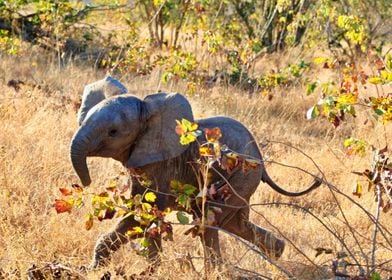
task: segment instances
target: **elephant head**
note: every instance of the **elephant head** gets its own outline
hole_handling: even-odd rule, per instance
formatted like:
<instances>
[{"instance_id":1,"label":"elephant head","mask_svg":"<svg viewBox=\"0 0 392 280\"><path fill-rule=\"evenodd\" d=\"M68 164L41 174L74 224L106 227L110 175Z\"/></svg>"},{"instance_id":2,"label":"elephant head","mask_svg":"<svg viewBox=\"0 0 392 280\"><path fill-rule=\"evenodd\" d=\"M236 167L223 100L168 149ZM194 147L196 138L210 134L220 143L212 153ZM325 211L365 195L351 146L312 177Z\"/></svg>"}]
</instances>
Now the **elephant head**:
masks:
<instances>
[{"instance_id":1,"label":"elephant head","mask_svg":"<svg viewBox=\"0 0 392 280\"><path fill-rule=\"evenodd\" d=\"M90 109L104 99L109 97L127 93L128 91L124 85L117 80L110 76L107 76L103 79L90 84L86 85L84 89L82 99L82 103L80 109L78 113L78 121L79 125L81 125L87 114Z\"/></svg>"},{"instance_id":2,"label":"elephant head","mask_svg":"<svg viewBox=\"0 0 392 280\"><path fill-rule=\"evenodd\" d=\"M174 133L176 124L175 120L184 118L193 121L192 109L186 98L179 94L171 94L159 93L147 96L144 100L132 95L122 95L105 99L91 109L87 114L80 127L73 137L70 150L72 164L83 185L88 186L91 182L86 160L88 156L110 157L121 162L125 166L129 168L135 168L144 166L148 164L172 158L181 154L187 148L179 144L179 136Z\"/></svg>"}]
</instances>

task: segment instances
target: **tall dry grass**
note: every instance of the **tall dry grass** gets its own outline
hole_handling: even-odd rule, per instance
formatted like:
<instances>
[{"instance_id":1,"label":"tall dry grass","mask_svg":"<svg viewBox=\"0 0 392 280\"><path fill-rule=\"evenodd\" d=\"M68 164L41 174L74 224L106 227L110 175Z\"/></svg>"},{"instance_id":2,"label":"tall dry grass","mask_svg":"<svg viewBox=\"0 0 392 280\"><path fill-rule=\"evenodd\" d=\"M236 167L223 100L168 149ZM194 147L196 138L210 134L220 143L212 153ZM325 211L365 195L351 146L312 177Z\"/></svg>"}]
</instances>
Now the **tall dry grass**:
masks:
<instances>
[{"instance_id":1,"label":"tall dry grass","mask_svg":"<svg viewBox=\"0 0 392 280\"><path fill-rule=\"evenodd\" d=\"M6 279L26 278L26 270L34 264L39 268L56 261L75 269L89 263L95 242L99 235L107 231L117 221L105 221L88 231L84 230L84 218L88 211L88 206L71 214L57 215L52 206L54 199L60 196L57 189L78 181L72 169L69 158L69 143L77 127L76 112L82 89L86 84L104 76L100 71L74 64L62 67L33 55L25 58L0 58L0 148L0 181L0 269ZM308 158L288 145L273 143L264 146L267 140L280 141L301 149L315 161L327 179L371 212L375 209L373 193L366 193L359 199L351 196L351 189L356 177L349 171L366 169L370 158L347 157L342 146L343 138L354 135L382 147L387 139L391 139L392 133L372 119L365 125L362 118L352 119L336 130L323 120L305 121L304 112L315 100L303 96L301 86L276 96L271 100L257 97L249 98L247 94L233 88L225 88L218 85L201 95L190 96L197 118L217 114L231 116L243 122L255 135L267 160L297 166L316 174L318 170ZM329 267L334 255L315 256L315 247L331 248L334 254L344 249L341 243L310 215L290 207L276 206L255 206L251 216L252 220L289 240L287 248L278 264L301 279L325 279L330 273ZM324 186L302 198L285 198L261 183L251 202L256 204L274 202L294 203L317 214L358 257L362 253L343 219L347 219L354 230L364 255L370 258L373 225L363 212L341 196L335 197L328 187ZM187 228L175 225L175 242L164 242L161 265L153 278L160 279L199 279L203 273L202 264L202 247L197 240L183 234ZM233 267L239 267L265 275L273 279L285 279L283 275L260 256L232 237L221 233L222 249L225 265L222 271L214 271L208 278L233 279ZM112 271L112 275L121 268L128 275L142 271L148 264L142 257L137 256L128 245L113 256L113 262L108 268L88 273L88 279L99 279L106 270ZM302 172L269 162L267 169L271 176L280 184L290 191L303 189L313 179ZM103 186L123 168L112 160L90 159L89 164L94 182L91 188L96 190ZM126 77L122 81L132 93L142 96L160 89L169 91L169 86L161 85L158 72L146 77ZM392 259L392 248L380 239L384 246L380 245L376 255L378 263ZM26 82L18 91L5 85L12 79L20 79ZM382 215L381 222L392 232L392 219L389 215ZM184 92L186 86L180 83L171 86L173 91ZM317 269L312 263L325 267L324 271ZM345 218L340 211L336 198L343 210ZM192 264L188 260L190 255Z\"/></svg>"}]
</instances>

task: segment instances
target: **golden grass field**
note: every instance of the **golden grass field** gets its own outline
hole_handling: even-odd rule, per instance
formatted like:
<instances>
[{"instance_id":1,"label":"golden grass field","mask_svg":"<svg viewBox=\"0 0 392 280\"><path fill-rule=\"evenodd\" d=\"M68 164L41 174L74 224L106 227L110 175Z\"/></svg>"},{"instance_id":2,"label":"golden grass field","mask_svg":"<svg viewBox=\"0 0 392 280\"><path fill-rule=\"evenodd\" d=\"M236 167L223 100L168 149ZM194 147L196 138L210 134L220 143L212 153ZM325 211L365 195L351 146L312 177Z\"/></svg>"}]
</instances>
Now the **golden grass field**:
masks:
<instances>
[{"instance_id":1,"label":"golden grass field","mask_svg":"<svg viewBox=\"0 0 392 280\"><path fill-rule=\"evenodd\" d=\"M60 197L59 187L68 187L79 180L73 171L69 157L69 143L77 128L76 113L83 86L105 76L104 72L72 63L60 69L56 63L48 63L36 56L12 58L0 57L0 236L0 279L26 279L26 272L33 264L39 269L50 263L58 262L76 271L90 262L95 242L100 235L110 229L117 220L107 221L97 224L89 231L85 230L84 221L90 205L69 214L57 214L53 206L54 199ZM240 120L253 132L260 144L270 140L283 142L300 149L314 160L323 172L326 179L371 212L375 211L374 194L366 191L360 199L351 194L352 186L359 177L349 172L354 170L361 171L368 167L371 156L369 152L365 157L347 156L342 143L346 137L353 136L364 139L380 148L385 146L392 136L391 126L383 126L364 111L355 119L351 119L336 129L322 118L312 121L305 120L305 112L317 100L317 96L307 97L300 85L277 95L271 100L257 96L250 98L238 89L216 85L202 94L190 97L196 116L227 115ZM290 207L256 206L251 215L253 221L288 240L286 250L277 264L300 279L331 279L331 262L339 251L345 250L339 241L318 222L308 214ZM286 198L276 193L262 182L252 198L252 203L285 202L297 204L312 211L336 233L364 265L371 256L371 242L374 226L362 211L340 195L335 196L356 235L358 246L340 211L333 194L328 187L324 185L310 194L300 198ZM203 275L203 250L199 241L183 234L187 228L183 226L175 226L174 242L163 242L162 263L151 279L200 279ZM237 267L258 273L273 279L287 279L284 275L258 255L235 239L222 233L221 238L223 256L225 264L221 271L213 271L205 278L212 279L233 279ZM147 261L134 253L130 246L125 246L115 254L109 267L82 275L88 279L100 279L104 272L111 271L112 279L124 279L114 274L120 269L128 275L140 272L147 267ZM271 143L265 146L261 145L264 156L269 160L301 167L315 174L320 173L307 157L287 145ZM128 88L131 93L141 96L160 90L185 91L185 84L161 85L158 73L143 77L126 77L121 80ZM266 165L269 173L280 185L291 191L304 189L313 179L297 170L271 163ZM90 188L97 192L123 169L119 164L107 159L90 159L89 164L94 182ZM382 263L392 259L392 249L380 236L375 263ZM388 213L381 215L381 221L388 230L392 232L392 215ZM20 79L26 82L18 91L6 85L10 79ZM317 247L331 249L333 253L315 257ZM385 265L390 271L380 271L385 278L392 276L392 263ZM289 56L285 56L280 61L287 61ZM281 58L275 57L274 64ZM355 268L350 271L357 274Z\"/></svg>"}]
</instances>

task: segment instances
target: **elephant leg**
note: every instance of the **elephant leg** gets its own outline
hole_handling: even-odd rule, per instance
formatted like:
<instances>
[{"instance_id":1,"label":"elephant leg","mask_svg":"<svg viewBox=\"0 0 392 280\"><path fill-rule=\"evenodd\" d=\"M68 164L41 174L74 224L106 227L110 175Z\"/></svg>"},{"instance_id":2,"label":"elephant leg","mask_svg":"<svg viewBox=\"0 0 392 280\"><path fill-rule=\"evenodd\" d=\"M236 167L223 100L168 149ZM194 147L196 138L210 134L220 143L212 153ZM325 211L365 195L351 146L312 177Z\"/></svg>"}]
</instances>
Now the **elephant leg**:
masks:
<instances>
[{"instance_id":1,"label":"elephant leg","mask_svg":"<svg viewBox=\"0 0 392 280\"><path fill-rule=\"evenodd\" d=\"M204 232L201 236L201 240L203 245L205 259L207 260L206 264L208 269L210 269L218 265L220 266L221 260L221 256L219 240L218 230L209 228L206 228Z\"/></svg>"},{"instance_id":2,"label":"elephant leg","mask_svg":"<svg viewBox=\"0 0 392 280\"><path fill-rule=\"evenodd\" d=\"M114 229L110 232L100 237L96 243L94 250L94 254L92 263L89 267L94 268L101 266L104 266L110 259L111 254L119 249L121 245L125 244L130 240L125 233L133 226L137 226L136 220L134 221L133 217L127 217L119 222Z\"/></svg>"},{"instance_id":3,"label":"elephant leg","mask_svg":"<svg viewBox=\"0 0 392 280\"><path fill-rule=\"evenodd\" d=\"M247 220L246 225L247 230L242 233L242 237L257 246L270 257L276 259L280 258L284 250L285 246L285 242L277 237L271 232L256 225Z\"/></svg>"},{"instance_id":4,"label":"elephant leg","mask_svg":"<svg viewBox=\"0 0 392 280\"><path fill-rule=\"evenodd\" d=\"M256 225L249 221L249 208L245 208L238 211L231 221L229 221L222 227L242 238L254 244L262 250L267 256L272 258L277 259L281 256L284 250L285 246L285 242L277 237L271 232Z\"/></svg>"},{"instance_id":5,"label":"elephant leg","mask_svg":"<svg viewBox=\"0 0 392 280\"><path fill-rule=\"evenodd\" d=\"M250 210L247 206L250 200L250 196L254 193L258 186L260 181L260 175L258 172L242 173L240 172L233 175L229 180L231 188L237 190L225 202L226 206L221 206L222 213L219 219L219 226L224 229L254 244L258 247L270 257L279 258L282 254L285 246L285 242L277 237L272 233L256 225L249 221L249 214ZM244 182L248 182L249 183L244 185Z\"/></svg>"},{"instance_id":6,"label":"elephant leg","mask_svg":"<svg viewBox=\"0 0 392 280\"><path fill-rule=\"evenodd\" d=\"M159 253L161 250L161 244L162 244L160 235L156 237L150 237L149 240L150 245L148 247L148 257L152 265L159 265L160 261Z\"/></svg>"},{"instance_id":7,"label":"elephant leg","mask_svg":"<svg viewBox=\"0 0 392 280\"><path fill-rule=\"evenodd\" d=\"M127 243L131 239L135 239L143 236L136 236L130 237L125 234L131 228L135 226L139 226L139 223L135 221L133 217L131 216L120 221L116 226L113 231L106 234L99 238L97 242L94 250L94 254L92 262L90 266L91 269L106 265L110 258L112 253L118 250L122 245ZM148 257L152 263L157 264L159 263L159 252L161 248L161 241L160 237L149 238L150 244L149 248L149 253Z\"/></svg>"}]
</instances>

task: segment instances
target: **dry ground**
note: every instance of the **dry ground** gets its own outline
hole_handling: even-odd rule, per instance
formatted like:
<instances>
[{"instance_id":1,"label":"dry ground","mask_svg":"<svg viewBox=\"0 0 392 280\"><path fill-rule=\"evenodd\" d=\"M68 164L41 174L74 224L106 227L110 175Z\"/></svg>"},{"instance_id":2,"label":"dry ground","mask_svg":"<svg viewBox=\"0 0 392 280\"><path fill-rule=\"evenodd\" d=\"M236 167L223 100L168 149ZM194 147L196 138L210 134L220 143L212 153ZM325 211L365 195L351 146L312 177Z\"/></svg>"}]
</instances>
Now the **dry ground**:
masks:
<instances>
[{"instance_id":1,"label":"dry ground","mask_svg":"<svg viewBox=\"0 0 392 280\"><path fill-rule=\"evenodd\" d=\"M107 231L115 221L105 221L87 232L84 227L84 219L89 206L69 214L57 215L52 206L54 199L60 196L57 188L68 186L78 181L71 166L68 153L70 139L77 128L76 112L82 88L88 83L103 77L104 73L85 67L71 64L61 69L54 63L44 63L34 56L17 59L0 58L0 183L0 270L6 279L26 278L26 271L33 263L39 268L56 261L75 269L89 263L95 242L100 234ZM336 130L324 120L306 121L304 117L305 111L315 99L304 95L301 88L283 92L270 101L259 97L249 98L246 94L235 89L218 86L203 94L190 97L197 117L219 114L231 116L244 122L255 135L260 144L267 140L282 141L300 149L313 158L329 181L373 213L375 208L373 195L365 191L365 195L359 199L351 195L351 189L357 177L349 172L366 168L370 158L346 157L341 141L346 137L353 135L381 147L392 137L390 126L385 128L369 117L367 124L363 124L365 117L350 120ZM331 261L338 251L345 250L340 242L315 219L310 215L289 207L256 206L252 214L252 220L289 240L287 248L277 264L301 279L327 279ZM371 240L373 225L366 216L348 200L338 195L338 200L346 218L357 233L358 246L344 220L332 192L325 186L302 198L290 199L277 194L265 184L261 184L252 198L252 203L285 202L294 203L312 211L337 234L362 264L366 263L364 256L370 260ZM186 228L175 226L175 242L164 242L163 262L153 279L199 279L202 274L202 248L197 240L183 234ZM286 279L281 273L261 257L231 237L221 233L223 254L226 265L223 272L213 272L209 278L221 277L227 279L233 278L233 268L237 266L276 279ZM294 149L282 144L273 143L262 147L263 153L267 159L304 168L315 174L319 172L309 159ZM135 254L128 245L115 254L110 268L88 274L88 279L98 279L107 269L113 272L121 267L128 275L143 270L146 266L146 260ZM302 172L271 163L267 168L272 177L283 186L291 191L302 189L313 180ZM94 184L90 187L96 189L104 185L123 168L112 160L92 159L90 163ZM169 90L160 84L158 73L147 77L127 78L122 80L132 93L142 96L160 89ZM376 256L378 264L392 259L392 248L381 237ZM21 86L19 91L5 85L11 79L21 79L30 83ZM316 247L331 248L334 254L315 257ZM381 220L391 233L392 229L391 214L383 215ZM185 84L172 85L172 91L184 92ZM186 256L191 256L195 269L190 266ZM313 263L326 269L317 269Z\"/></svg>"}]
</instances>

